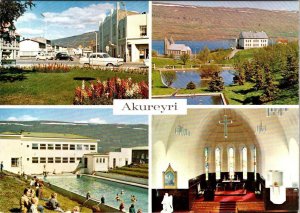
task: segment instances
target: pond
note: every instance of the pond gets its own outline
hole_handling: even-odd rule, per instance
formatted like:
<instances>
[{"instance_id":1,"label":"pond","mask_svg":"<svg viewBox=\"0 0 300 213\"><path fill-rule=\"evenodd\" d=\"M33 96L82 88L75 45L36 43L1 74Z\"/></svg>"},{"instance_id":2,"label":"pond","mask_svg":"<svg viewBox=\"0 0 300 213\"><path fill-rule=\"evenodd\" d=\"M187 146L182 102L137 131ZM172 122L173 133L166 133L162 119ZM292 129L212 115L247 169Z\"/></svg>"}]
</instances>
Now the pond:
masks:
<instances>
[{"instance_id":1,"label":"pond","mask_svg":"<svg viewBox=\"0 0 300 213\"><path fill-rule=\"evenodd\" d=\"M167 99L187 99L187 104L190 105L224 105L223 99L222 99L221 95L201 95L196 94L194 95L184 95L166 96L160 96L154 97L152 98Z\"/></svg>"},{"instance_id":2,"label":"pond","mask_svg":"<svg viewBox=\"0 0 300 213\"><path fill-rule=\"evenodd\" d=\"M119 194L120 198L124 201L125 207L127 213L131 204L131 195L135 195L137 199L135 206L136 212L140 207L143 212L148 212L148 189L115 182L106 180L82 176L79 179L75 176L64 176L62 177L47 177L46 181L51 183L51 184L81 195L85 197L88 191L91 195L91 198L96 198L94 199L100 200L103 194L105 198L105 203L115 208L119 209L120 202L115 200L116 194ZM123 195L120 194L121 190L124 191Z\"/></svg>"},{"instance_id":3,"label":"pond","mask_svg":"<svg viewBox=\"0 0 300 213\"><path fill-rule=\"evenodd\" d=\"M208 87L208 84L209 80L201 80L201 77L198 71L176 71L176 81L172 83L170 87L178 89L186 88L187 84L192 81L196 86L197 87ZM233 70L225 70L220 73L220 75L224 81L224 85L227 86L233 83L233 79L235 75ZM162 76L162 80L165 80L163 74Z\"/></svg>"}]
</instances>

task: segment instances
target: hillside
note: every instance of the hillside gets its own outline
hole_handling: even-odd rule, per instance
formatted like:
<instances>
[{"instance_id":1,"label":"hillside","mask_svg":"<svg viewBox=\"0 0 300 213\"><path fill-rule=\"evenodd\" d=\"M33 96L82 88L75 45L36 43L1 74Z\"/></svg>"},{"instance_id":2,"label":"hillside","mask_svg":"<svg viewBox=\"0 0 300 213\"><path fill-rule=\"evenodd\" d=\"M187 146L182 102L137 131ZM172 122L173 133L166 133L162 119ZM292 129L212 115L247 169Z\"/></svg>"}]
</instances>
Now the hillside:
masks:
<instances>
[{"instance_id":1,"label":"hillside","mask_svg":"<svg viewBox=\"0 0 300 213\"><path fill-rule=\"evenodd\" d=\"M60 45L61 46L73 48L77 48L80 45L84 47L90 46L91 42L94 44L95 44L96 37L95 32L89 32L83 34L70 37L60 39L52 40L52 44ZM98 31L97 32L98 34Z\"/></svg>"},{"instance_id":2,"label":"hillside","mask_svg":"<svg viewBox=\"0 0 300 213\"><path fill-rule=\"evenodd\" d=\"M98 146L102 148L98 151L102 152L113 151L118 148L123 147L148 146L148 126L143 124L130 125L120 124L97 124L75 125L72 123L65 123L55 122L55 124L51 121L38 121L18 122L14 122L0 121L0 132L16 132L18 133L22 130L29 132L36 132L59 133L73 134L80 135L90 137L96 139L100 139Z\"/></svg>"},{"instance_id":3,"label":"hillside","mask_svg":"<svg viewBox=\"0 0 300 213\"><path fill-rule=\"evenodd\" d=\"M155 2L157 3L153 3L153 40L161 40L166 36L173 36L175 40L192 40L196 41L205 40L214 40L233 39L237 37L241 31L264 31L271 37L275 37L298 38L298 12L276 11L248 8L236 8L214 7L201 7L193 6L173 5Z\"/></svg>"}]
</instances>

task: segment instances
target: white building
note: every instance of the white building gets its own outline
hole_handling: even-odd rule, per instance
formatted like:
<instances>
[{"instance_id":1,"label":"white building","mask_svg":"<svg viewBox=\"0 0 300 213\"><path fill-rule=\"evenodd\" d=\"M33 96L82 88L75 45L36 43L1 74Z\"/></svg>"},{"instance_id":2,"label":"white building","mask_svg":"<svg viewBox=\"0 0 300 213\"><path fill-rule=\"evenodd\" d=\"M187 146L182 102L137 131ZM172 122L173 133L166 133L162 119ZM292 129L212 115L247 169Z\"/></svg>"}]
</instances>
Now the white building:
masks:
<instances>
[{"instance_id":1,"label":"white building","mask_svg":"<svg viewBox=\"0 0 300 213\"><path fill-rule=\"evenodd\" d=\"M88 153L90 154L85 154L83 158L84 159L83 162L84 173L87 173L92 174L95 172L101 171L102 172L107 172L109 167L109 156L104 154L94 153Z\"/></svg>"},{"instance_id":2,"label":"white building","mask_svg":"<svg viewBox=\"0 0 300 213\"><path fill-rule=\"evenodd\" d=\"M100 22L99 29L99 44L100 52L108 52L111 56L116 57L122 57L127 62L139 62L144 59L148 58L149 53L150 31L150 18L149 14L140 14L136 12L129 11L117 9L111 12L110 15L106 17L104 21Z\"/></svg>"},{"instance_id":3,"label":"white building","mask_svg":"<svg viewBox=\"0 0 300 213\"><path fill-rule=\"evenodd\" d=\"M20 42L20 54L19 52L20 57L35 57L38 53L43 52L47 52L51 54L53 51L53 49L51 45L51 41L49 40L45 41L47 40L43 38L37 38L33 39L25 39L21 41ZM47 51L46 48L46 42L47 44Z\"/></svg>"},{"instance_id":4,"label":"white building","mask_svg":"<svg viewBox=\"0 0 300 213\"><path fill-rule=\"evenodd\" d=\"M19 49L20 35L16 33L15 28L9 24L4 28L4 32L1 33L3 38L0 38L0 65L2 60L14 60L18 57L19 53ZM4 37L9 37L13 39L10 42L5 40Z\"/></svg>"},{"instance_id":5,"label":"white building","mask_svg":"<svg viewBox=\"0 0 300 213\"><path fill-rule=\"evenodd\" d=\"M52 173L73 172L81 166L80 163L82 159L83 155L97 150L97 140L78 135L49 133L34 133L24 132L20 134L4 133L0 134L0 161L3 161L4 169L14 173L39 174L43 173L45 171Z\"/></svg>"},{"instance_id":6,"label":"white building","mask_svg":"<svg viewBox=\"0 0 300 213\"><path fill-rule=\"evenodd\" d=\"M192 53L191 49L190 47L185 45L186 44L176 44L172 36L169 40L167 37L165 37L164 42L164 54L169 56L172 55L175 57L173 58L179 59L181 55L186 54L191 55Z\"/></svg>"},{"instance_id":7,"label":"white building","mask_svg":"<svg viewBox=\"0 0 300 213\"><path fill-rule=\"evenodd\" d=\"M263 32L253 32L249 31L251 32L241 32L238 39L238 48L242 49L259 48L268 46L268 37L266 33L262 31Z\"/></svg>"}]
</instances>

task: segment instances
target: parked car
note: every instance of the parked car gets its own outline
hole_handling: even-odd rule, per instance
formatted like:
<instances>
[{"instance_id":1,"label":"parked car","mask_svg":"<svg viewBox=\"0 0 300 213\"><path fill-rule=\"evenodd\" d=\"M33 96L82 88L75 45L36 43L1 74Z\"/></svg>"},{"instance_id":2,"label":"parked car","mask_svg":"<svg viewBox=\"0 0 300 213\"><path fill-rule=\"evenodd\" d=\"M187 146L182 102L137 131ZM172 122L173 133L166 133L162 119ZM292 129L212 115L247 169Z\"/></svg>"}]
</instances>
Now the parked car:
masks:
<instances>
[{"instance_id":1,"label":"parked car","mask_svg":"<svg viewBox=\"0 0 300 213\"><path fill-rule=\"evenodd\" d=\"M55 58L51 55L46 53L38 53L36 57L36 60L52 60Z\"/></svg>"},{"instance_id":2,"label":"parked car","mask_svg":"<svg viewBox=\"0 0 300 213\"><path fill-rule=\"evenodd\" d=\"M90 65L107 66L119 66L123 64L124 60L125 59L119 58L115 58L110 56L109 54L105 53L93 53L88 56L90 57L84 57L80 58L80 64L86 65Z\"/></svg>"},{"instance_id":3,"label":"parked car","mask_svg":"<svg viewBox=\"0 0 300 213\"><path fill-rule=\"evenodd\" d=\"M74 59L74 58L66 53L57 53L55 57L55 60L66 60L73 61Z\"/></svg>"},{"instance_id":4,"label":"parked car","mask_svg":"<svg viewBox=\"0 0 300 213\"><path fill-rule=\"evenodd\" d=\"M143 63L144 67L150 67L150 59L148 58L146 59L144 59Z\"/></svg>"}]
</instances>

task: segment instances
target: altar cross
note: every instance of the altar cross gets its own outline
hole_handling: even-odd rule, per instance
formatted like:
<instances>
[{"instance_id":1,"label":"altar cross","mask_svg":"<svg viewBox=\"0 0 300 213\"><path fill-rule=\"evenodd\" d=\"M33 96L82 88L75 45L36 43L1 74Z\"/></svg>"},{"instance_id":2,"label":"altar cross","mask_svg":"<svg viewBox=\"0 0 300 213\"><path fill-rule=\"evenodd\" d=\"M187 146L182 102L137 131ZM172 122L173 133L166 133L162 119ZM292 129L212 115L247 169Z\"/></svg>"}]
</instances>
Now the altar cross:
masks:
<instances>
[{"instance_id":1,"label":"altar cross","mask_svg":"<svg viewBox=\"0 0 300 213\"><path fill-rule=\"evenodd\" d=\"M227 115L224 115L224 120L223 121L219 121L219 125L220 124L224 125L224 138L226 139L228 136L228 124L232 124L233 123L232 120L228 120Z\"/></svg>"}]
</instances>

